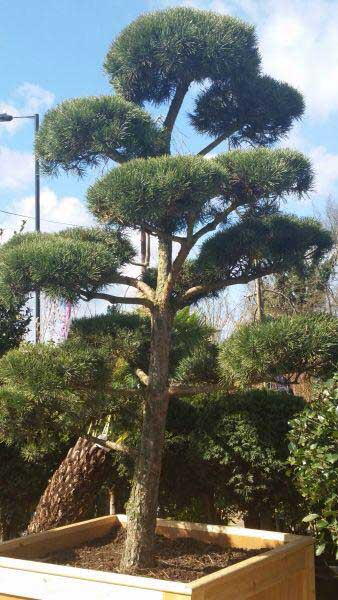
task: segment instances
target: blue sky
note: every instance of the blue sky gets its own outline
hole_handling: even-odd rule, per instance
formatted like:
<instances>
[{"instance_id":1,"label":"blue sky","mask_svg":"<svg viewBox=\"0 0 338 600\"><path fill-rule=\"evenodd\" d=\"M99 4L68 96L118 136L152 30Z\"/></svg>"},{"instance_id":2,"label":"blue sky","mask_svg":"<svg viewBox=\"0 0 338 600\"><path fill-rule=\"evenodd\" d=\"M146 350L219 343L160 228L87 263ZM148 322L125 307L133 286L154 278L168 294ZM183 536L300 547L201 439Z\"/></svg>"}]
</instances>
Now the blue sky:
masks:
<instances>
[{"instance_id":1,"label":"blue sky","mask_svg":"<svg viewBox=\"0 0 338 600\"><path fill-rule=\"evenodd\" d=\"M323 213L328 196L337 197L338 183L338 0L228 0L189 0L185 1L147 0L38 0L23 1L0 0L1 17L0 28L0 65L1 71L0 110L17 114L42 113L66 98L112 92L101 66L110 43L122 28L141 13L175 5L186 5L238 16L256 25L264 71L297 87L305 95L307 109L303 120L280 145L296 147L311 157L316 174L315 191L302 203L291 198L287 208L298 214L310 215ZM33 215L32 140L32 122L15 121L5 125L0 123L0 209ZM85 189L98 174L93 172L81 181L73 176L61 176L57 179L42 179L42 217L53 220L86 225L91 221L85 209ZM176 149L181 152L194 151L203 146L203 141L189 129L183 117L175 134ZM3 242L20 226L20 219L0 213L0 228L4 228ZM42 221L43 230L55 230L57 226Z\"/></svg>"}]
</instances>

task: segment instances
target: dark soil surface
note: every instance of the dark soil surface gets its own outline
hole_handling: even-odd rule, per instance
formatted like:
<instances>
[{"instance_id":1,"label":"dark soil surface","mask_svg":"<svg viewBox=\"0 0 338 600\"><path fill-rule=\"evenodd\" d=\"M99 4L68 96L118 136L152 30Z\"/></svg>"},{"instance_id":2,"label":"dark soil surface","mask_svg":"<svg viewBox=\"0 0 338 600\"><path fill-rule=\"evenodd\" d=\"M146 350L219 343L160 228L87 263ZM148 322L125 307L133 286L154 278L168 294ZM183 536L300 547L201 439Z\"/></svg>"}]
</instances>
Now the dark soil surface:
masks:
<instances>
[{"instance_id":1,"label":"dark soil surface","mask_svg":"<svg viewBox=\"0 0 338 600\"><path fill-rule=\"evenodd\" d=\"M140 569L134 574L153 578L185 582L190 582L196 579L266 551L268 549L250 550L228 548L206 543L189 538L169 539L159 535L156 537L155 554L155 565L150 569ZM86 543L74 548L48 555L44 560L51 563L111 572L119 572L119 564L125 541L125 532L122 528L102 538Z\"/></svg>"}]
</instances>

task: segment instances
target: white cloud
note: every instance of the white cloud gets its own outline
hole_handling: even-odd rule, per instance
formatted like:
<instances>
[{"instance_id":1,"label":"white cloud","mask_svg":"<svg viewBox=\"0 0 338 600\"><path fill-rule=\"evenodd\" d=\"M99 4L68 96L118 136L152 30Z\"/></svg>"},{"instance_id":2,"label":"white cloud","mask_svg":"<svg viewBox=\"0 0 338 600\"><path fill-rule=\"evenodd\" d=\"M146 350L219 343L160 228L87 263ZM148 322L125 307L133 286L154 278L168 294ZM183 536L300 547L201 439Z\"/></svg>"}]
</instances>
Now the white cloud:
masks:
<instances>
[{"instance_id":1,"label":"white cloud","mask_svg":"<svg viewBox=\"0 0 338 600\"><path fill-rule=\"evenodd\" d=\"M54 94L38 85L27 82L17 88L15 92L16 96L23 102L23 108L27 110L28 114L34 114L41 110L45 110L51 107L54 102L55 98Z\"/></svg>"},{"instance_id":2,"label":"white cloud","mask_svg":"<svg viewBox=\"0 0 338 600\"><path fill-rule=\"evenodd\" d=\"M313 190L309 195L310 200L316 197L324 198L330 195L337 195L338 189L338 154L332 153L323 145L314 145L302 134L301 125L297 124L289 134L283 145L295 149L304 153L311 161L315 176L314 180Z\"/></svg>"},{"instance_id":3,"label":"white cloud","mask_svg":"<svg viewBox=\"0 0 338 600\"><path fill-rule=\"evenodd\" d=\"M0 189L13 190L23 188L32 182L34 171L34 160L32 154L13 150L6 146L0 146Z\"/></svg>"},{"instance_id":4,"label":"white cloud","mask_svg":"<svg viewBox=\"0 0 338 600\"><path fill-rule=\"evenodd\" d=\"M0 101L0 113L6 113L18 116L31 115L36 113L43 112L52 106L55 98L53 93L36 84L26 82L15 89L10 98ZM28 121L24 119L15 119L9 122L0 123L0 134L6 132L12 135L24 126Z\"/></svg>"},{"instance_id":5,"label":"white cloud","mask_svg":"<svg viewBox=\"0 0 338 600\"><path fill-rule=\"evenodd\" d=\"M44 187L41 191L41 230L47 232L51 232L66 228L68 225L89 226L93 225L93 218L82 201L78 198L73 196L64 196L58 197L56 193L49 187ZM25 225L24 231L34 231L34 220L35 200L34 196L29 195L19 199L6 206L6 210L17 214L31 216L32 218L28 219ZM1 213L1 227L4 231L2 241L3 242L13 235L14 231L18 231L24 218L12 215L6 215Z\"/></svg>"},{"instance_id":6,"label":"white cloud","mask_svg":"<svg viewBox=\"0 0 338 600\"><path fill-rule=\"evenodd\" d=\"M264 71L297 87L304 95L309 115L316 120L326 119L338 111L338 4L337 0L285 0L278 2L271 0L185 0L176 2L176 5L186 5L241 17L257 26L258 37ZM163 0L162 7L174 3Z\"/></svg>"},{"instance_id":7,"label":"white cloud","mask_svg":"<svg viewBox=\"0 0 338 600\"><path fill-rule=\"evenodd\" d=\"M337 192L338 180L338 154L329 153L324 146L317 146L309 151L309 156L313 163L315 173L314 192L322 197L326 197Z\"/></svg>"}]
</instances>

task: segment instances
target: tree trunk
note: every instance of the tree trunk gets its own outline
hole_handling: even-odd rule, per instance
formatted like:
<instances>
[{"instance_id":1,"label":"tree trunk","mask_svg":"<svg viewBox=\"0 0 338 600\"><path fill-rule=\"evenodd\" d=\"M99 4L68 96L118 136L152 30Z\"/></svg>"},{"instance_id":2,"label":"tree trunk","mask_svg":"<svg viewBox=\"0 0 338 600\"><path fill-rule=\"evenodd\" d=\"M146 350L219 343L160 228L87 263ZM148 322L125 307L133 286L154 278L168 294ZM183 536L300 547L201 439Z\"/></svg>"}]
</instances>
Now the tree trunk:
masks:
<instances>
[{"instance_id":1,"label":"tree trunk","mask_svg":"<svg viewBox=\"0 0 338 600\"><path fill-rule=\"evenodd\" d=\"M168 387L169 354L172 322L172 316L169 311L165 309L155 308L152 317L151 352L150 359L148 393L145 402L142 431L139 451L135 469L132 489L127 510L128 519L127 536L125 548L121 563L121 569L125 572L132 572L139 568L150 566L153 562L153 551L157 513L159 484L161 469L167 411L169 398Z\"/></svg>"},{"instance_id":2,"label":"tree trunk","mask_svg":"<svg viewBox=\"0 0 338 600\"><path fill-rule=\"evenodd\" d=\"M58 526L70 524L85 518L92 509L97 492L101 486L106 472L108 452L85 437L80 437L76 443L69 451L66 457L52 476L45 491L40 499L35 512L27 528L27 533L35 533Z\"/></svg>"}]
</instances>

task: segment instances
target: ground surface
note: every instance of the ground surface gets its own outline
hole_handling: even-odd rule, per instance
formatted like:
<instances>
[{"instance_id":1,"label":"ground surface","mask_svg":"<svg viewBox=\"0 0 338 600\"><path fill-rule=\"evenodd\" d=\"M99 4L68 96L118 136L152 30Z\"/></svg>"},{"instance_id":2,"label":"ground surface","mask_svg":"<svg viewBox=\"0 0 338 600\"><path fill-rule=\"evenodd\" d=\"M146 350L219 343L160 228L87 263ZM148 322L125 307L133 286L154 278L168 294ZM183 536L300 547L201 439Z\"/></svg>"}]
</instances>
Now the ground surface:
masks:
<instances>
[{"instance_id":1,"label":"ground surface","mask_svg":"<svg viewBox=\"0 0 338 600\"><path fill-rule=\"evenodd\" d=\"M221 548L215 545L205 543L189 538L169 539L162 536L156 536L156 546L155 551L156 563L152 569L140 570L135 574L154 578L184 582L189 582L208 574L266 551L266 549L256 550L248 550L229 548ZM119 572L119 564L125 540L125 532L122 528L103 538L79 546L74 548L51 554L44 560L52 563L112 572Z\"/></svg>"}]
</instances>

